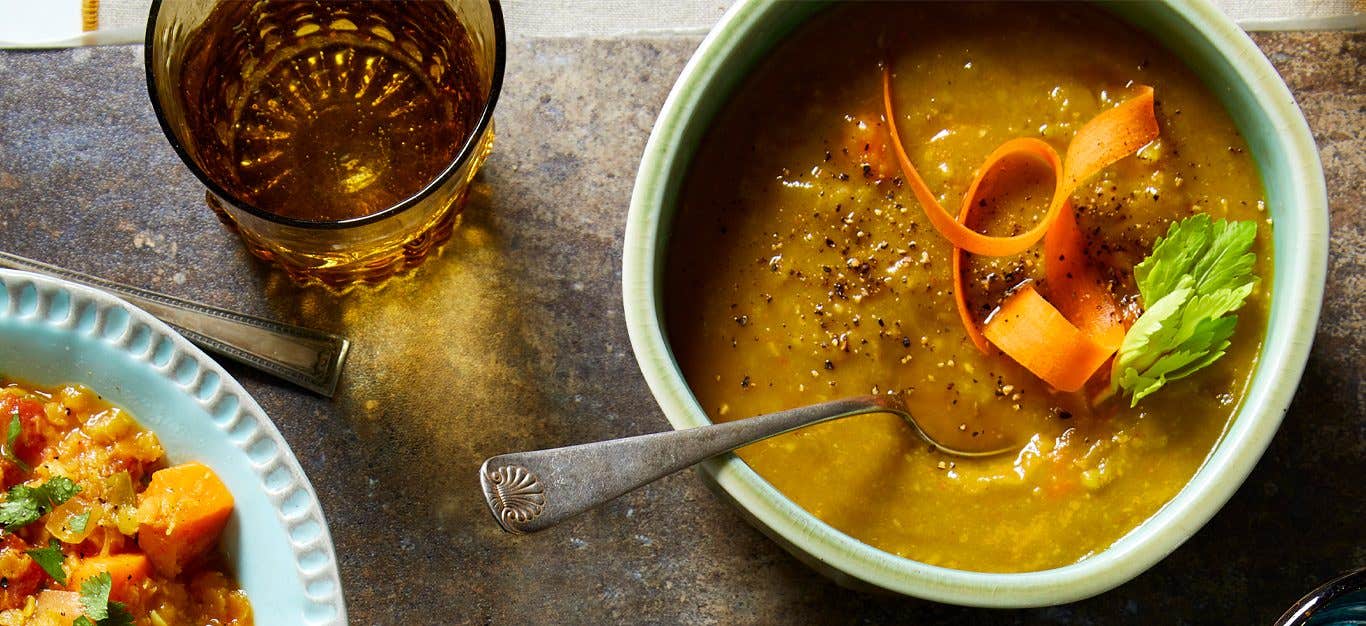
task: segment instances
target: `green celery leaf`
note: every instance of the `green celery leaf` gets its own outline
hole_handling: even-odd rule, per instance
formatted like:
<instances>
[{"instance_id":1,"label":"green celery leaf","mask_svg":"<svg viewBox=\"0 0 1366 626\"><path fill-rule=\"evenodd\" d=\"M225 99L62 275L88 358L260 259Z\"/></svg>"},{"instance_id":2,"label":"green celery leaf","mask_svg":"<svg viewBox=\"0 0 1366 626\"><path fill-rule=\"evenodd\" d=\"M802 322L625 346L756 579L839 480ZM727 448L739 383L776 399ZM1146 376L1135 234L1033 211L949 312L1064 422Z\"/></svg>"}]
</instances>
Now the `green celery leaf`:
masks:
<instances>
[{"instance_id":1,"label":"green celery leaf","mask_svg":"<svg viewBox=\"0 0 1366 626\"><path fill-rule=\"evenodd\" d=\"M1257 278L1251 273L1257 259L1251 250L1257 235L1257 223L1214 220L1202 214L1171 224L1166 235L1157 241L1151 254L1134 268L1135 280L1146 309L1126 334L1112 366L1112 389L1131 392L1131 406L1171 381L1183 378L1213 363L1226 352L1238 318L1230 313L1240 307L1256 286Z\"/></svg>"},{"instance_id":2,"label":"green celery leaf","mask_svg":"<svg viewBox=\"0 0 1366 626\"><path fill-rule=\"evenodd\" d=\"M1187 308L1183 313L1183 319L1188 320L1187 325L1194 326L1203 320L1220 317L1237 309L1251 292L1256 285L1252 283L1246 283L1237 288L1223 289L1212 292L1194 296L1190 301Z\"/></svg>"},{"instance_id":3,"label":"green celery leaf","mask_svg":"<svg viewBox=\"0 0 1366 626\"><path fill-rule=\"evenodd\" d=\"M1229 316L1215 320L1222 325L1212 330L1209 339L1209 343L1205 350L1205 357L1171 373L1167 377L1168 381L1183 378L1209 365L1222 356L1231 344L1229 340L1236 325L1237 316Z\"/></svg>"},{"instance_id":4,"label":"green celery leaf","mask_svg":"<svg viewBox=\"0 0 1366 626\"><path fill-rule=\"evenodd\" d=\"M1175 333L1173 329L1181 322L1180 312L1193 291L1188 285L1173 291L1150 307L1139 317L1126 333L1113 365L1114 373L1122 373L1129 369L1146 369L1161 353L1153 347L1163 345L1168 341L1167 336ZM1113 377L1117 382L1121 377Z\"/></svg>"},{"instance_id":5,"label":"green celery leaf","mask_svg":"<svg viewBox=\"0 0 1366 626\"><path fill-rule=\"evenodd\" d=\"M1160 300L1175 289L1183 276L1190 275L1202 252L1208 245L1211 236L1210 221L1207 215L1201 214L1170 225L1166 236L1158 239L1151 254L1134 268L1135 279L1139 288L1144 305Z\"/></svg>"},{"instance_id":6,"label":"green celery leaf","mask_svg":"<svg viewBox=\"0 0 1366 626\"><path fill-rule=\"evenodd\" d=\"M1212 239L1208 251L1202 254L1191 273L1196 279L1198 293L1205 294L1222 289L1235 288L1255 281L1252 271L1256 256L1250 250L1257 233L1256 223L1250 221L1230 222L1221 220L1214 223Z\"/></svg>"}]
</instances>

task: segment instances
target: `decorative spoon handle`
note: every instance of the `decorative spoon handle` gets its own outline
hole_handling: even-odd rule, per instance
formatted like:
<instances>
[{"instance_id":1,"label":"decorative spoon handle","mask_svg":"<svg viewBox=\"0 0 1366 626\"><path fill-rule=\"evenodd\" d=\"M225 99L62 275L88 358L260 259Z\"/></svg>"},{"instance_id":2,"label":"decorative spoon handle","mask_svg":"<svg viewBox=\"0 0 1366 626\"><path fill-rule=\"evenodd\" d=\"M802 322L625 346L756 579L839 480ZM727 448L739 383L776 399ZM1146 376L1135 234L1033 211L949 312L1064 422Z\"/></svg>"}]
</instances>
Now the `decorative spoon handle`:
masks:
<instances>
[{"instance_id":1,"label":"decorative spoon handle","mask_svg":"<svg viewBox=\"0 0 1366 626\"><path fill-rule=\"evenodd\" d=\"M328 397L334 394L349 345L345 338L320 331L286 324L217 308L83 274L0 251L0 268L21 270L63 279L117 294L175 328L193 343L211 352L227 357Z\"/></svg>"},{"instance_id":2,"label":"decorative spoon handle","mask_svg":"<svg viewBox=\"0 0 1366 626\"><path fill-rule=\"evenodd\" d=\"M896 402L885 396L864 396L812 405L715 425L611 440L548 450L504 454L486 460L479 473L487 503L500 526L509 533L520 534L541 530L663 477L717 455L774 436L809 425L855 415L880 412L904 413Z\"/></svg>"}]
</instances>

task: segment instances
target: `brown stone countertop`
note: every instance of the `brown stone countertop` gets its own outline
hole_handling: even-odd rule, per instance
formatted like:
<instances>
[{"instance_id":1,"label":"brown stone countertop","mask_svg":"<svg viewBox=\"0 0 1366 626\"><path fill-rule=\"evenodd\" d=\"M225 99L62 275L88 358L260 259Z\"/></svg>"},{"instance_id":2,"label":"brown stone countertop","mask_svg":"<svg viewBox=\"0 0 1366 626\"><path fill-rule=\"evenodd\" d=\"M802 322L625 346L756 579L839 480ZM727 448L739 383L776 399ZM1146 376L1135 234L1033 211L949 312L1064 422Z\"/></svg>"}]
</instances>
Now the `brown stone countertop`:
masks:
<instances>
[{"instance_id":1,"label":"brown stone countertop","mask_svg":"<svg viewBox=\"0 0 1366 626\"><path fill-rule=\"evenodd\" d=\"M1254 37L1293 89L1315 133L1327 176L1331 210L1330 264L1322 320L1303 382L1278 436L1245 485L1209 524L1158 566L1114 591L1073 605L1025 611L984 611L844 590L803 566L745 523L687 470L549 532L517 539L499 532L480 500L475 471L483 458L500 452L562 445L667 429L631 355L619 297L621 243L630 190L643 145L665 96L699 39L694 37L607 39L513 40L497 119L499 139L460 230L441 258L385 288L339 298L292 288L281 276L251 259L203 205L203 191L163 138L145 94L140 46L0 53L0 250L235 309L346 333L356 342L338 400L328 401L234 365L228 366L276 421L317 488L335 539L350 616L355 624L480 623L1066 623L1269 623L1299 596L1337 572L1366 564L1366 404L1362 384L1366 338L1366 161L1363 33L1279 33Z\"/></svg>"}]
</instances>

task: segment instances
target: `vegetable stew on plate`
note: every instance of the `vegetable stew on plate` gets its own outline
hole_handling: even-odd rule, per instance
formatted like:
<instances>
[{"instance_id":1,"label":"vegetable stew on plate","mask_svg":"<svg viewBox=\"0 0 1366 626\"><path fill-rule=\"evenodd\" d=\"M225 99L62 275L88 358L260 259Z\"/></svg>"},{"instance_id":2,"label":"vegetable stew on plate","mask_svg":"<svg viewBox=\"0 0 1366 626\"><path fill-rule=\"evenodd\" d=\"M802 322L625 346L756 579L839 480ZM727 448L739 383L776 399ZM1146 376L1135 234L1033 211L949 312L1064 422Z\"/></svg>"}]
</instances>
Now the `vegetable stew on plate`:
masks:
<instances>
[{"instance_id":1,"label":"vegetable stew on plate","mask_svg":"<svg viewBox=\"0 0 1366 626\"><path fill-rule=\"evenodd\" d=\"M253 620L249 601L225 571L216 548L234 505L232 494L209 467L193 462L169 467L157 435L140 427L132 416L102 400L95 392L77 385L42 390L0 380L0 422L5 426L0 475L7 492L0 503L0 626L217 625L249 626Z\"/></svg>"}]
</instances>

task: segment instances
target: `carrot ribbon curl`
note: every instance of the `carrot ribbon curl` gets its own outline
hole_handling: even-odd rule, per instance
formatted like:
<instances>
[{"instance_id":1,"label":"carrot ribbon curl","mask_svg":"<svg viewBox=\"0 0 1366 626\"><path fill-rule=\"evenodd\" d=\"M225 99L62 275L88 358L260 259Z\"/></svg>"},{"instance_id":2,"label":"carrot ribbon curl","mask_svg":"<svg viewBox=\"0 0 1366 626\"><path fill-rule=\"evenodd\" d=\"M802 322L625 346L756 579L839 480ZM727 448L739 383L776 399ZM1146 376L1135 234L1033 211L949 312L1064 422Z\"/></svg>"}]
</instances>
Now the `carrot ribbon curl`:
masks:
<instances>
[{"instance_id":1,"label":"carrot ribbon curl","mask_svg":"<svg viewBox=\"0 0 1366 626\"><path fill-rule=\"evenodd\" d=\"M968 188L956 218L944 209L911 163L898 134L892 99L890 66L884 65L882 75L884 104L892 145L903 174L934 228L953 245L952 264L955 302L969 339L983 352L992 344L1058 390L1075 391L1118 349L1125 331L1118 304L1103 286L1096 268L1085 262L1085 243L1073 217L1069 199L1077 187L1113 163L1133 153L1159 136L1152 87L1139 86L1137 95L1093 118L1078 130L1062 159L1050 145L1035 138L1015 138L997 147L983 162ZM1008 236L989 236L968 227L971 211L985 177L1005 158L1020 156L1037 159L1053 170L1055 180L1053 194L1043 218L1025 233ZM969 311L962 283L962 251L989 256L1011 256L1025 251L1043 239L1046 256L1045 270L1052 303L1028 285L1012 294L981 330ZM1029 338L1024 335L1046 331L1050 334Z\"/></svg>"},{"instance_id":2,"label":"carrot ribbon curl","mask_svg":"<svg viewBox=\"0 0 1366 626\"><path fill-rule=\"evenodd\" d=\"M1078 391L1097 369L1107 361L1117 348L1102 345L1076 327L1036 291L1032 284L1025 284L1007 297L983 329L983 333L992 343L1027 369L1060 391Z\"/></svg>"}]
</instances>

